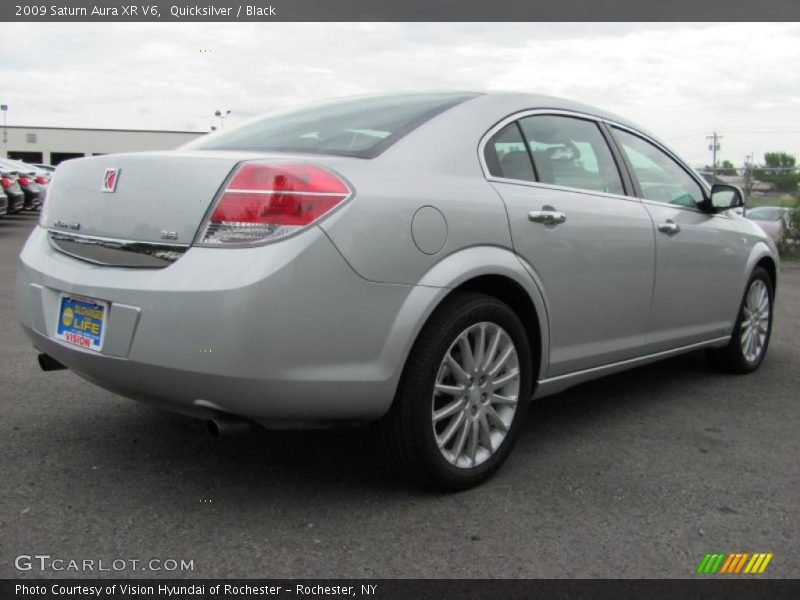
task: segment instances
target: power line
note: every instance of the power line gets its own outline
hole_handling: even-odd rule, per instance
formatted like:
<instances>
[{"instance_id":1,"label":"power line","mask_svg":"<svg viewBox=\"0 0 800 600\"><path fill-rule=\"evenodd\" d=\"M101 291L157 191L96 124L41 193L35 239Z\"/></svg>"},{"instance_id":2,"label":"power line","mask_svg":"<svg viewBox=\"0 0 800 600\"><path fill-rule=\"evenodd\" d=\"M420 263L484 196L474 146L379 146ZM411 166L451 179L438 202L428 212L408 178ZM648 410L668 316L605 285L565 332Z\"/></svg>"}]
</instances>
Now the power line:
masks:
<instances>
[{"instance_id":1,"label":"power line","mask_svg":"<svg viewBox=\"0 0 800 600\"><path fill-rule=\"evenodd\" d=\"M699 136L707 134L704 130L703 132L688 134L677 137L665 138L665 141L672 141L685 139Z\"/></svg>"},{"instance_id":2,"label":"power line","mask_svg":"<svg viewBox=\"0 0 800 600\"><path fill-rule=\"evenodd\" d=\"M800 133L799 129L791 130L785 129L787 130L725 130L730 134L781 134ZM705 134L705 132L697 132L699 133L688 134L676 137L665 138L665 141L673 141L691 138L694 137L698 137Z\"/></svg>"}]
</instances>

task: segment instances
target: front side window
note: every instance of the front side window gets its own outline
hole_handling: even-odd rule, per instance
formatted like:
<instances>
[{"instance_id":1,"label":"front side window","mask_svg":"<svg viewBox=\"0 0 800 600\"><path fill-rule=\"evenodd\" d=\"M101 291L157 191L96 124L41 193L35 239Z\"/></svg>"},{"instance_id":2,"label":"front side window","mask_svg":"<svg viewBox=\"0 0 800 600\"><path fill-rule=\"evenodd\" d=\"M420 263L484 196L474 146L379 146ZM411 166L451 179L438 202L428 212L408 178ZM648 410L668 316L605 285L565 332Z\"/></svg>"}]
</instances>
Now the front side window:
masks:
<instances>
[{"instance_id":1,"label":"front side window","mask_svg":"<svg viewBox=\"0 0 800 600\"><path fill-rule=\"evenodd\" d=\"M696 207L704 201L703 188L672 158L656 146L635 135L615 127L614 134L635 173L640 185L644 199L691 207Z\"/></svg>"},{"instance_id":2,"label":"front side window","mask_svg":"<svg viewBox=\"0 0 800 600\"><path fill-rule=\"evenodd\" d=\"M624 190L620 174L610 149L597 124L591 121L578 118L549 115L537 115L521 119L519 123L528 145L538 177L538 181L556 185L622 195Z\"/></svg>"}]
</instances>

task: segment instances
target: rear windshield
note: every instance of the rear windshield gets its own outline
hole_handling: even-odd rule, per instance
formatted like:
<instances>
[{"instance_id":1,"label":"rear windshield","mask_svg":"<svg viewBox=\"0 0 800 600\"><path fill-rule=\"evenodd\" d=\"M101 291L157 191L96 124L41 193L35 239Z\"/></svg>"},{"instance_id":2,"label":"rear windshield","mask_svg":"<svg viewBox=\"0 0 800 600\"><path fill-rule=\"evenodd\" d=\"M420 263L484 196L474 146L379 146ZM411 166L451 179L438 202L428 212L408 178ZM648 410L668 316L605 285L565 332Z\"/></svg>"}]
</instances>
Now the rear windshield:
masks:
<instances>
[{"instance_id":1,"label":"rear windshield","mask_svg":"<svg viewBox=\"0 0 800 600\"><path fill-rule=\"evenodd\" d=\"M376 156L405 135L439 113L478 95L473 93L427 93L352 99L271 115L230 130L191 143L184 148L190 149L295 152L349 156L368 158Z\"/></svg>"}]
</instances>

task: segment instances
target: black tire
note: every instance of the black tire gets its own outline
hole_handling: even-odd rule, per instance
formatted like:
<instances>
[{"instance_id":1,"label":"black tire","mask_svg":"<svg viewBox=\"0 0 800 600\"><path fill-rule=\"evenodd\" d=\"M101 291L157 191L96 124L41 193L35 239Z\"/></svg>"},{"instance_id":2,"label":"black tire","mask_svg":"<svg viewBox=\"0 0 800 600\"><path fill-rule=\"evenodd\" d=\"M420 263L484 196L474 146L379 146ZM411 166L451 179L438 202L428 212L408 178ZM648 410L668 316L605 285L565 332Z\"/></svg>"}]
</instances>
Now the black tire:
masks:
<instances>
[{"instance_id":1,"label":"black tire","mask_svg":"<svg viewBox=\"0 0 800 600\"><path fill-rule=\"evenodd\" d=\"M492 475L501 465L510 453L526 414L532 387L532 361L529 341L524 327L515 312L503 302L487 295L475 293L457 293L446 300L429 319L415 343L407 360L393 404L389 412L376 426L391 461L400 472L426 487L447 491L463 490L477 485ZM437 446L432 422L433 390L441 364L454 341L469 326L484 322L489 322L500 326L512 341L519 360L519 393L515 413L503 440L491 456L479 465L471 467L459 467L449 463Z\"/></svg>"},{"instance_id":2,"label":"black tire","mask_svg":"<svg viewBox=\"0 0 800 600\"><path fill-rule=\"evenodd\" d=\"M756 267L751 275L744 292L735 326L732 333L730 342L724 347L715 349L708 349L707 355L711 364L717 369L724 372L735 374L748 374L759 368L767 352L771 335L774 306L774 291L772 281L766 270L761 267ZM745 316L745 309L747 297L752 285L758 280L764 283L767 291L769 311L765 341L759 355L753 360L748 360L742 346L742 326Z\"/></svg>"}]
</instances>

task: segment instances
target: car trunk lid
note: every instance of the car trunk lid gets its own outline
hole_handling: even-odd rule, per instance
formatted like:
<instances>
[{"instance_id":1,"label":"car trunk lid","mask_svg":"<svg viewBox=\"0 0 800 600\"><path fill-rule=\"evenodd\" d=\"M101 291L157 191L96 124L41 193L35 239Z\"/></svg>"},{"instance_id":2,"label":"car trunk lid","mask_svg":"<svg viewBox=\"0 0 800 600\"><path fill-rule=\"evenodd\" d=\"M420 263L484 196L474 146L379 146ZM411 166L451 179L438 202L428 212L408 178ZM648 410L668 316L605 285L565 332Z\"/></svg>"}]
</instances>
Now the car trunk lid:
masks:
<instances>
[{"instance_id":1,"label":"car trunk lid","mask_svg":"<svg viewBox=\"0 0 800 600\"><path fill-rule=\"evenodd\" d=\"M42 224L49 229L78 235L137 242L182 245L191 244L207 210L231 171L242 158L228 154L205 154L194 152L151 152L145 153L112 155L67 161L61 164L50 187Z\"/></svg>"}]
</instances>

